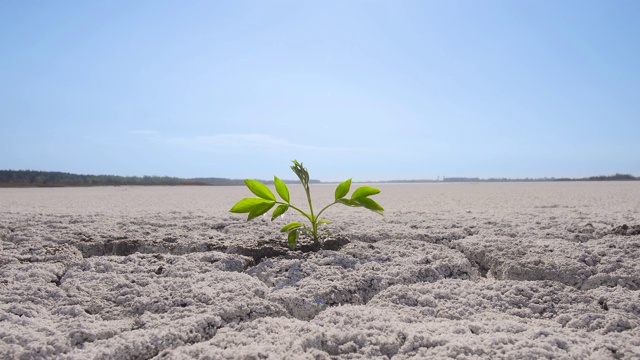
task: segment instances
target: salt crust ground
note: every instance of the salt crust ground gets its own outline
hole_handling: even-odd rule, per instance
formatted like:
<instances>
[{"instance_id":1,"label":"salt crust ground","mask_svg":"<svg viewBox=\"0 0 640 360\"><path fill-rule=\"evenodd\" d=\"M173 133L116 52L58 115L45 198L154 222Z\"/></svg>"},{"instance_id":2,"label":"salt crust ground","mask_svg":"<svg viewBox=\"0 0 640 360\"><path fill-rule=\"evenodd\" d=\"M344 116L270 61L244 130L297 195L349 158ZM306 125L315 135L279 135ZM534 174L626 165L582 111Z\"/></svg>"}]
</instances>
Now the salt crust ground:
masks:
<instances>
[{"instance_id":1,"label":"salt crust ground","mask_svg":"<svg viewBox=\"0 0 640 360\"><path fill-rule=\"evenodd\" d=\"M236 200L251 194L243 187L117 187L74 189L0 189L0 358L121 359L288 359L551 358L574 359L640 358L640 183L567 183L383 185L377 199L387 210L385 218L361 209L333 208L327 212L333 236L323 251L288 253L278 227L297 217L291 214L272 223L265 217L246 224L242 216L226 213ZM330 202L334 186L322 185L311 188L317 203ZM301 188L293 187L295 202L303 203Z\"/></svg>"}]
</instances>

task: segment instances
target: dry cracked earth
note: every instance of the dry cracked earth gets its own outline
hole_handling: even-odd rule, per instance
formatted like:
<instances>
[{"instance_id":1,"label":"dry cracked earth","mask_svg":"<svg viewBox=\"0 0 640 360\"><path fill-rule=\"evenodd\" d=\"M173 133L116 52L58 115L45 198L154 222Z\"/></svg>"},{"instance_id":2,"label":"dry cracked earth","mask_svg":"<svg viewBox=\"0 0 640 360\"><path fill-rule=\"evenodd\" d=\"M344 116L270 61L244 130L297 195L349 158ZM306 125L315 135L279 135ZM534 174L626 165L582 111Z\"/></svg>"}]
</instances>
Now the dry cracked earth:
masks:
<instances>
[{"instance_id":1,"label":"dry cracked earth","mask_svg":"<svg viewBox=\"0 0 640 360\"><path fill-rule=\"evenodd\" d=\"M567 183L418 184L382 184L376 199L387 210L384 218L367 210L335 206L325 213L334 222L326 228L331 232L320 249L307 242L296 251L289 252L279 228L298 216L290 212L272 223L267 216L247 223L245 217L226 212L237 200L251 195L245 187L118 187L38 189L0 189L0 359L398 359L453 358L521 359L525 358L592 359L640 358L640 182ZM326 204L332 200L334 185L317 185L311 188L315 203ZM304 204L301 187L292 187L293 203Z\"/></svg>"}]
</instances>

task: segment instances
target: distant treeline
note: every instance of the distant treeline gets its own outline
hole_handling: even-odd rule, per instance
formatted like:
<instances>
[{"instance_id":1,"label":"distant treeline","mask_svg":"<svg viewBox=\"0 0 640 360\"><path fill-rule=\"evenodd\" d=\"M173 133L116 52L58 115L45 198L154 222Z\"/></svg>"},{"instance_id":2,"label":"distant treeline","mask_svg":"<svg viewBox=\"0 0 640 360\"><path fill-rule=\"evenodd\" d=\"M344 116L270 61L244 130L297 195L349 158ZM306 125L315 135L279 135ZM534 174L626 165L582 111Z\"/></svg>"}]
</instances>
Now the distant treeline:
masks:
<instances>
[{"instance_id":1,"label":"distant treeline","mask_svg":"<svg viewBox=\"0 0 640 360\"><path fill-rule=\"evenodd\" d=\"M156 185L213 185L217 186L244 185L244 180L240 179L214 178L194 178L188 179L163 176L145 176L141 177L131 176L99 175L82 175L60 172L53 172L22 170L0 170L0 187L54 187L77 186L113 186L136 185L147 186ZM627 174L616 174L614 175L605 175L582 178L526 178L520 179L498 178L490 178L486 179L465 177L445 177L441 180L403 180L379 181L375 183L424 183L447 182L527 182L550 181L636 181L640 178ZM284 182L297 184L298 180L283 180ZM273 184L273 180L259 180L267 184ZM311 180L310 183L321 183L317 180Z\"/></svg>"},{"instance_id":2,"label":"distant treeline","mask_svg":"<svg viewBox=\"0 0 640 360\"><path fill-rule=\"evenodd\" d=\"M61 172L27 171L0 170L0 186L7 187L41 187L72 186L104 186L127 185L205 185L203 183L172 177L146 176L140 177L131 177L108 175L81 175Z\"/></svg>"},{"instance_id":3,"label":"distant treeline","mask_svg":"<svg viewBox=\"0 0 640 360\"><path fill-rule=\"evenodd\" d=\"M405 181L401 180L396 182L534 182L557 181L619 181L640 180L640 177L635 177L628 174L616 174L614 175L608 175L594 176L582 178L556 178L552 177L536 178L489 178L485 179L474 177L473 178L467 177L443 177L443 179L439 181L430 180L422 181Z\"/></svg>"},{"instance_id":4,"label":"distant treeline","mask_svg":"<svg viewBox=\"0 0 640 360\"><path fill-rule=\"evenodd\" d=\"M376 183L419 183L464 182L537 182L560 181L636 181L640 180L640 177L635 177L628 174L616 174L614 175L608 175L594 176L582 178L556 178L552 177L536 178L492 178L462 177L445 177L441 180L401 180L379 181Z\"/></svg>"},{"instance_id":5,"label":"distant treeline","mask_svg":"<svg viewBox=\"0 0 640 360\"><path fill-rule=\"evenodd\" d=\"M30 171L32 170L0 170L0 187L54 187L77 186L113 186L136 185L147 186L156 185L216 185L220 186L231 185L244 185L244 181L240 179L214 178L199 178L187 179L174 177L160 176L144 176L140 177L134 176L94 175L82 175L60 172ZM282 180L287 183L293 183L298 182L291 180ZM274 183L272 181L262 181L268 184ZM315 180L311 180L312 184L320 182Z\"/></svg>"},{"instance_id":6,"label":"distant treeline","mask_svg":"<svg viewBox=\"0 0 640 360\"><path fill-rule=\"evenodd\" d=\"M629 174L620 174L618 173L614 175L603 175L577 179L565 178L559 178L553 180L557 181L635 181L640 180L640 177L635 177Z\"/></svg>"}]
</instances>

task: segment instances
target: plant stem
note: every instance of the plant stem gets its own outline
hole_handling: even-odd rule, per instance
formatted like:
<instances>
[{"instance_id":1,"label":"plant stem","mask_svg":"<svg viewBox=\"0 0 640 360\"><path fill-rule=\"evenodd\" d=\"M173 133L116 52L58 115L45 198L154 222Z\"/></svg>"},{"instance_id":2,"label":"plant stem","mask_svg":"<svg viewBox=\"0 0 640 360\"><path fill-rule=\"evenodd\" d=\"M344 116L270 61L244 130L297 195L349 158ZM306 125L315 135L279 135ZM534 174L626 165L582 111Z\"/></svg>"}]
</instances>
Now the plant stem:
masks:
<instances>
[{"instance_id":1,"label":"plant stem","mask_svg":"<svg viewBox=\"0 0 640 360\"><path fill-rule=\"evenodd\" d=\"M312 222L313 222L311 216L299 208L289 203L279 202L281 201L277 201L274 203L279 204L288 205L288 206L297 211Z\"/></svg>"},{"instance_id":2,"label":"plant stem","mask_svg":"<svg viewBox=\"0 0 640 360\"><path fill-rule=\"evenodd\" d=\"M317 231L317 218L313 217L313 212L311 215L305 212L299 208L295 206L288 203L284 203L279 201L274 202L277 204L282 204L287 205L300 213L310 221L313 227L312 229L307 228L309 227L304 226L305 228L311 232L313 236L314 242L318 242Z\"/></svg>"},{"instance_id":3,"label":"plant stem","mask_svg":"<svg viewBox=\"0 0 640 360\"><path fill-rule=\"evenodd\" d=\"M333 201L335 202L331 203L323 208L318 214L317 217L319 220L320 215L328 208L333 205L337 204L337 201Z\"/></svg>"},{"instance_id":4,"label":"plant stem","mask_svg":"<svg viewBox=\"0 0 640 360\"><path fill-rule=\"evenodd\" d=\"M304 186L308 201L310 209L310 215L299 208L289 203L284 203L279 201L275 201L276 204L282 204L290 206L293 209L299 212L308 219L311 223L312 227L311 231L313 238L314 243L317 243L319 241L318 234L317 226L319 215L327 208L335 203L335 202L329 205L321 210L317 217L314 215L310 193L309 187Z\"/></svg>"},{"instance_id":5,"label":"plant stem","mask_svg":"<svg viewBox=\"0 0 640 360\"><path fill-rule=\"evenodd\" d=\"M311 216L312 230L312 232L314 243L318 243L317 228L317 219L314 214L312 204L310 192L308 185L304 187L306 192L307 198L309 204Z\"/></svg>"}]
</instances>

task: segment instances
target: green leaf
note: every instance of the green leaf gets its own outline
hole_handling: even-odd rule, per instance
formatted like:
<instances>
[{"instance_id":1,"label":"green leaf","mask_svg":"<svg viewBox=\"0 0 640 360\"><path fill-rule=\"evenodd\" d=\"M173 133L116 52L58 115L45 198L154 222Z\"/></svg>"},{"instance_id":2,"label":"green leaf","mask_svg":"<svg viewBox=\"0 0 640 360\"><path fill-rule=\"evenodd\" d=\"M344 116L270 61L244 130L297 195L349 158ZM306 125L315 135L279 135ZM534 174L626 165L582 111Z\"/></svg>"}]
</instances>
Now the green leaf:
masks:
<instances>
[{"instance_id":1,"label":"green leaf","mask_svg":"<svg viewBox=\"0 0 640 360\"><path fill-rule=\"evenodd\" d=\"M301 227L302 227L302 224L298 222L291 222L283 227L280 231L280 232L284 232Z\"/></svg>"},{"instance_id":2,"label":"green leaf","mask_svg":"<svg viewBox=\"0 0 640 360\"><path fill-rule=\"evenodd\" d=\"M256 180L245 179L245 183L250 190L252 192L259 197L263 199L268 200L277 201L274 195L268 187L262 183Z\"/></svg>"},{"instance_id":3,"label":"green leaf","mask_svg":"<svg viewBox=\"0 0 640 360\"><path fill-rule=\"evenodd\" d=\"M376 188L368 186L362 186L357 189L354 192L351 196L351 199L366 197L380 193L380 190Z\"/></svg>"},{"instance_id":4,"label":"green leaf","mask_svg":"<svg viewBox=\"0 0 640 360\"><path fill-rule=\"evenodd\" d=\"M360 197L352 200L355 201L359 203L366 208L377 213L381 215L384 215L384 209L377 203L373 200L367 197Z\"/></svg>"},{"instance_id":5,"label":"green leaf","mask_svg":"<svg viewBox=\"0 0 640 360\"><path fill-rule=\"evenodd\" d=\"M335 191L335 200L342 198L347 195L350 189L351 182L351 178L343 182L338 185Z\"/></svg>"},{"instance_id":6,"label":"green leaf","mask_svg":"<svg viewBox=\"0 0 640 360\"><path fill-rule=\"evenodd\" d=\"M270 210L275 204L275 202L264 202L266 203L259 204L254 206L249 213L247 220L248 221L249 221L259 216L264 214Z\"/></svg>"},{"instance_id":7,"label":"green leaf","mask_svg":"<svg viewBox=\"0 0 640 360\"><path fill-rule=\"evenodd\" d=\"M343 199L338 199L337 202L351 207L357 207L364 206L359 203L355 201L350 199L342 198Z\"/></svg>"},{"instance_id":8,"label":"green leaf","mask_svg":"<svg viewBox=\"0 0 640 360\"><path fill-rule=\"evenodd\" d=\"M332 222L332 221L324 219L323 219L318 222L319 226L321 224L331 224Z\"/></svg>"},{"instance_id":9,"label":"green leaf","mask_svg":"<svg viewBox=\"0 0 640 360\"><path fill-rule=\"evenodd\" d=\"M288 210L289 206L290 205L282 204L275 209L272 215L271 221L275 220L278 217L282 215Z\"/></svg>"},{"instance_id":10,"label":"green leaf","mask_svg":"<svg viewBox=\"0 0 640 360\"><path fill-rule=\"evenodd\" d=\"M256 205L271 203L270 201L258 198L244 198L234 205L229 211L233 213L247 213L251 211Z\"/></svg>"},{"instance_id":11,"label":"green leaf","mask_svg":"<svg viewBox=\"0 0 640 360\"><path fill-rule=\"evenodd\" d=\"M288 243L289 247L292 251L296 249L295 248L297 243L298 236L298 232L296 231L291 231L288 235Z\"/></svg>"},{"instance_id":12,"label":"green leaf","mask_svg":"<svg viewBox=\"0 0 640 360\"><path fill-rule=\"evenodd\" d=\"M276 189L277 192L284 201L288 203L290 202L290 198L288 189L285 183L281 180L278 177L274 176L274 182Z\"/></svg>"}]
</instances>

